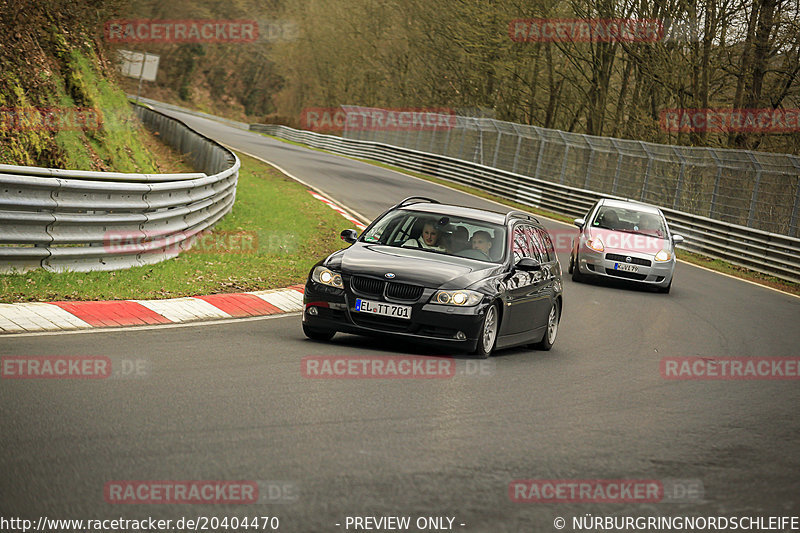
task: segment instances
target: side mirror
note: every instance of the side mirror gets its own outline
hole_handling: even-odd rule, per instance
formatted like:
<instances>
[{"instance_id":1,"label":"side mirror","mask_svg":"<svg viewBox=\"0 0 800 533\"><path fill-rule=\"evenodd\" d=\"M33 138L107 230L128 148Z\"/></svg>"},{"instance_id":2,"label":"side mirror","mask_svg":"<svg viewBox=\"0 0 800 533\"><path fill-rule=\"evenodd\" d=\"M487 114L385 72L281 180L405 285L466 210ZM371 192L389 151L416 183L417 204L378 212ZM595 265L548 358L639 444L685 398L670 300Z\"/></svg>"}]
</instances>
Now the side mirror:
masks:
<instances>
[{"instance_id":1,"label":"side mirror","mask_svg":"<svg viewBox=\"0 0 800 533\"><path fill-rule=\"evenodd\" d=\"M678 235L677 234L672 236L674 244L677 245L684 242L685 240L684 236Z\"/></svg>"},{"instance_id":2,"label":"side mirror","mask_svg":"<svg viewBox=\"0 0 800 533\"><path fill-rule=\"evenodd\" d=\"M343 240L351 244L356 242L358 235L356 231L352 229L346 229L341 232L340 237Z\"/></svg>"},{"instance_id":3,"label":"side mirror","mask_svg":"<svg viewBox=\"0 0 800 533\"><path fill-rule=\"evenodd\" d=\"M576 218L578 219L574 219L574 225L580 229L582 229L585 225L586 222L585 219L581 218Z\"/></svg>"},{"instance_id":4,"label":"side mirror","mask_svg":"<svg viewBox=\"0 0 800 533\"><path fill-rule=\"evenodd\" d=\"M515 265L515 269L528 272L537 271L541 270L542 267L538 260L528 257L522 257Z\"/></svg>"}]
</instances>

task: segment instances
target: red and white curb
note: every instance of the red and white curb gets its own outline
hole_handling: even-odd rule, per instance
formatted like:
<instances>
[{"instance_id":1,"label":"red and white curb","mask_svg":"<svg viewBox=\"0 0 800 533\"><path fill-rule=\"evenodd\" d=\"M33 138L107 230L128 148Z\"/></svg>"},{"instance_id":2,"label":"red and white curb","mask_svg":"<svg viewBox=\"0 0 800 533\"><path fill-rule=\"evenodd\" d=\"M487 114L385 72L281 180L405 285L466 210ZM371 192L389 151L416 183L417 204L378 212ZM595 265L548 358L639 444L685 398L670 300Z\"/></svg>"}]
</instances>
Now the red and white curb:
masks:
<instances>
[{"instance_id":1,"label":"red and white curb","mask_svg":"<svg viewBox=\"0 0 800 533\"><path fill-rule=\"evenodd\" d=\"M0 334L5 334L128 326L154 325L269 315L302 311L303 285L295 285L284 289L226 294L219 294L161 300L117 300L113 301L0 304Z\"/></svg>"},{"instance_id":2,"label":"red and white curb","mask_svg":"<svg viewBox=\"0 0 800 533\"><path fill-rule=\"evenodd\" d=\"M347 212L347 211L335 203L331 200L320 194L308 188L308 192L315 198L323 202L331 208L338 212L342 216L346 219L354 223L356 227L360 230L366 229L366 226Z\"/></svg>"}]
</instances>

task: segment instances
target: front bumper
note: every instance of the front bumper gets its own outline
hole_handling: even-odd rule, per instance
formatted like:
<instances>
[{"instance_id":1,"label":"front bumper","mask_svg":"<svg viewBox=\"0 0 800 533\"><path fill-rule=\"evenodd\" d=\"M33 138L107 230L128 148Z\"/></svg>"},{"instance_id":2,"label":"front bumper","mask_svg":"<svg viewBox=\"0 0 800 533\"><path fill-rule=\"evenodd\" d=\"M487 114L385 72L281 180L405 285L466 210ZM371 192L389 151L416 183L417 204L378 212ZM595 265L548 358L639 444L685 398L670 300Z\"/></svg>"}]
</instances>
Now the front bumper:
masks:
<instances>
[{"instance_id":1,"label":"front bumper","mask_svg":"<svg viewBox=\"0 0 800 533\"><path fill-rule=\"evenodd\" d=\"M312 328L364 335L392 336L430 345L434 345L459 351L472 351L476 348L488 303L484 302L472 307L447 306L427 303L435 290L426 288L417 302L411 302L358 295L348 290L332 289L308 280L304 293L303 323ZM377 316L355 311L355 298L412 306L411 319L406 319Z\"/></svg>"},{"instance_id":2,"label":"front bumper","mask_svg":"<svg viewBox=\"0 0 800 533\"><path fill-rule=\"evenodd\" d=\"M674 274L675 260L674 256L670 261L656 262L651 255L620 250L608 249L602 252L598 252L583 245L579 252L578 261L575 266L581 274L592 275L621 280L631 281L658 287L667 287L671 282ZM635 264L638 270L634 273L619 270L614 264ZM626 257L631 257L632 263L627 263ZM650 264L636 264L646 262Z\"/></svg>"}]
</instances>

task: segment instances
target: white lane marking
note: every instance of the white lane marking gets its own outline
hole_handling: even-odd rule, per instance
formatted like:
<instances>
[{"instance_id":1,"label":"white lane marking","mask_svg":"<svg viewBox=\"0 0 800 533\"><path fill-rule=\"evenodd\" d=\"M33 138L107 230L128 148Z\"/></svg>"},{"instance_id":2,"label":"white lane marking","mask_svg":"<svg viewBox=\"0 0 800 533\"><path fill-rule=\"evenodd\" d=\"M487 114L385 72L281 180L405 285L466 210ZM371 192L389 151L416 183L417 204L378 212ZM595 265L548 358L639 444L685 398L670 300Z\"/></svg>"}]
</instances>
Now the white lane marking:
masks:
<instances>
[{"instance_id":1,"label":"white lane marking","mask_svg":"<svg viewBox=\"0 0 800 533\"><path fill-rule=\"evenodd\" d=\"M220 318L230 318L230 315L202 299L190 297L185 297L163 300L133 300L138 303L174 322L179 322Z\"/></svg>"},{"instance_id":2,"label":"white lane marking","mask_svg":"<svg viewBox=\"0 0 800 533\"><path fill-rule=\"evenodd\" d=\"M342 216L346 219L354 223L361 231L367 227L355 218L347 213L344 209L333 202L324 196L311 190L307 191L317 199L323 202L331 208L338 212Z\"/></svg>"}]
</instances>

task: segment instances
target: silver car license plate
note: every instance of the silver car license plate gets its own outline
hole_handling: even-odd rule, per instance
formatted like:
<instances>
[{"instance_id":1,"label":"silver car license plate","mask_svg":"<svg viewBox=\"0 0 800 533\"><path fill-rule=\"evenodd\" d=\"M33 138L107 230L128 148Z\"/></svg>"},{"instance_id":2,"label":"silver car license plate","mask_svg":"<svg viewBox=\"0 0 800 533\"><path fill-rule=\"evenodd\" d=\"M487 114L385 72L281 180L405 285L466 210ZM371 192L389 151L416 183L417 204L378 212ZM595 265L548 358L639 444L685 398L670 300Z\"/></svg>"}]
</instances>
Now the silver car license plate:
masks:
<instances>
[{"instance_id":1,"label":"silver car license plate","mask_svg":"<svg viewBox=\"0 0 800 533\"><path fill-rule=\"evenodd\" d=\"M367 313L375 315L406 319L410 319L412 307L410 306L399 305L360 299L356 299L354 311Z\"/></svg>"},{"instance_id":2,"label":"silver car license plate","mask_svg":"<svg viewBox=\"0 0 800 533\"><path fill-rule=\"evenodd\" d=\"M615 263L614 265L614 269L617 270L635 273L637 273L639 269L637 265L628 264L624 263Z\"/></svg>"}]
</instances>

